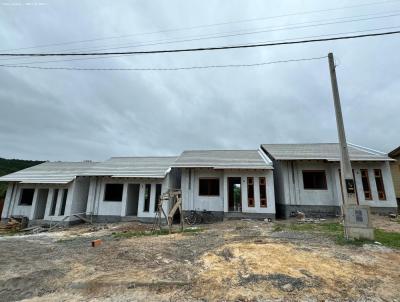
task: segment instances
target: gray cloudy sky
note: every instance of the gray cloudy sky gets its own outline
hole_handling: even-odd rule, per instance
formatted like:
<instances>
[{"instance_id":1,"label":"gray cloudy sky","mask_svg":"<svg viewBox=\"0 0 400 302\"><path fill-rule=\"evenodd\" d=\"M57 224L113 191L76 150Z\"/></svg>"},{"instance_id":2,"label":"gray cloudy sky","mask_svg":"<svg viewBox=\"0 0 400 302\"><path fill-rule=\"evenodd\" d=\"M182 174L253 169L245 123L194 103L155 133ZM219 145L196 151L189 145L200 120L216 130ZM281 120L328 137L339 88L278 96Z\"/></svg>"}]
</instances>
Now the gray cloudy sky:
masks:
<instances>
[{"instance_id":1,"label":"gray cloudy sky","mask_svg":"<svg viewBox=\"0 0 400 302\"><path fill-rule=\"evenodd\" d=\"M271 65L261 67L175 71L87 71L37 70L0 67L0 157L13 158L56 160L106 159L111 156L146 155L175 155L186 149L258 148L261 143L336 142L337 137L327 59L314 61ZM87 50L196 38L200 36L231 32L265 31L257 34L115 49L119 51L210 46L277 40L388 27L400 26L400 1L390 1L375 5L230 24L144 35L135 34L288 14L369 3L379 1L258 0L202 0L70 1L28 0L22 1L0 0L0 49L5 50L41 45L126 35L127 37L47 47L18 50L22 52L53 51L82 49ZM195 53L163 54L117 57L105 59L68 61L30 64L36 66L99 67L125 68L144 67L173 67L199 65L252 63L323 56L332 50L339 61L338 77L347 135L350 142L385 151L389 151L400 144L399 118L400 106L400 61L398 57L400 35L313 44ZM61 60L66 58L1 59L0 64L42 62ZM300 24L334 23L335 24L270 31L264 30ZM357 22L336 23L340 21L373 18Z\"/></svg>"}]
</instances>

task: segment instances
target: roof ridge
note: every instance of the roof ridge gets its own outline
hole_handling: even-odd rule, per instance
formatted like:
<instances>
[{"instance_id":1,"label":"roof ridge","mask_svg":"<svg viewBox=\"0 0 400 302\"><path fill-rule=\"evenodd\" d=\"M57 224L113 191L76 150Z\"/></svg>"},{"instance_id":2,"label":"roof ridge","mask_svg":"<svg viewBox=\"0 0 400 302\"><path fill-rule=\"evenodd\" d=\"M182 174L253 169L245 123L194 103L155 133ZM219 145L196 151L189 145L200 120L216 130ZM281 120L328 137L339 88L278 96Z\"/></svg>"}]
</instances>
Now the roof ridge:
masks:
<instances>
[{"instance_id":1,"label":"roof ridge","mask_svg":"<svg viewBox=\"0 0 400 302\"><path fill-rule=\"evenodd\" d=\"M174 155L176 156L119 156L111 157L108 159L117 158L175 158L180 156L178 155Z\"/></svg>"},{"instance_id":2,"label":"roof ridge","mask_svg":"<svg viewBox=\"0 0 400 302\"><path fill-rule=\"evenodd\" d=\"M185 150L181 153L188 152L195 152L212 151L258 151L258 149L203 149L199 150Z\"/></svg>"}]
</instances>

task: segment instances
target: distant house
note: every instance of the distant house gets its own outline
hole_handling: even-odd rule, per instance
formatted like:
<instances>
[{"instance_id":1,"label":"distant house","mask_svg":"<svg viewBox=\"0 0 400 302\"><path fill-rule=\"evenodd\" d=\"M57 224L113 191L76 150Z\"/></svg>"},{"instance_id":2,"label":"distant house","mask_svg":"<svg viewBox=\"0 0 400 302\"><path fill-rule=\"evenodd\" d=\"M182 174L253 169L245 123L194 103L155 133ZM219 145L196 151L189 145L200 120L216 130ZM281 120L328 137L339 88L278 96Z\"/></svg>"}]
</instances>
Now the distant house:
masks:
<instances>
[{"instance_id":1,"label":"distant house","mask_svg":"<svg viewBox=\"0 0 400 302\"><path fill-rule=\"evenodd\" d=\"M86 212L94 216L96 221L110 221L129 220L137 218L141 220L150 220L154 219L158 204L159 196L170 189L179 188L179 175L175 169L171 169L171 166L178 157L114 157L104 162L98 163L83 173L85 176L90 177L90 187L87 202ZM168 211L167 207L164 211Z\"/></svg>"},{"instance_id":2,"label":"distant house","mask_svg":"<svg viewBox=\"0 0 400 302\"><path fill-rule=\"evenodd\" d=\"M4 208L2 214L2 219L6 219L12 216L20 215L28 217L32 221L61 221L70 222L77 219L76 217L70 217L71 213L81 213L86 211L86 202L89 190L89 178L81 175L95 164L91 162L47 162L1 177L0 181L4 181L8 182L8 187L5 199Z\"/></svg>"},{"instance_id":3,"label":"distant house","mask_svg":"<svg viewBox=\"0 0 400 302\"><path fill-rule=\"evenodd\" d=\"M203 151L184 151L171 166L181 169L181 185L184 213L195 210L200 211L204 210L213 212L216 217L232 217L275 218L275 205L273 172L272 161L260 150L205 150Z\"/></svg>"},{"instance_id":4,"label":"distant house","mask_svg":"<svg viewBox=\"0 0 400 302\"><path fill-rule=\"evenodd\" d=\"M69 224L79 220L76 214L91 217L95 221L126 221L131 220L152 221L155 217L160 195L170 190L181 189L183 216L193 211L211 211L216 218L275 218L275 214L285 217L298 210L310 215L339 215L343 201L340 178L339 149L338 144L265 144L258 150L206 150L184 151L180 156L166 157L114 157L102 162L48 162L1 177L0 181L8 182L2 220L18 215L27 216L31 222L36 223L54 221ZM349 151L354 171L358 204L371 206L372 212L385 213L398 211L389 163L396 161L382 153L350 144ZM163 205L166 214L170 209L171 205L167 201Z\"/></svg>"},{"instance_id":5,"label":"distant house","mask_svg":"<svg viewBox=\"0 0 400 302\"><path fill-rule=\"evenodd\" d=\"M265 144L261 147L273 161L274 169L277 214L283 217L287 217L295 211L301 211L309 215L317 215L322 216L339 214L343 203L342 189L340 179L340 165L339 144ZM397 206L389 164L393 160L384 154L370 149L349 144L349 152L356 184L357 202L361 205L370 205L372 212L382 213L397 212Z\"/></svg>"},{"instance_id":6,"label":"distant house","mask_svg":"<svg viewBox=\"0 0 400 302\"><path fill-rule=\"evenodd\" d=\"M389 153L389 157L390 157L396 160L395 162L391 162L391 170L396 196L398 202L400 205L400 145L399 147L395 149Z\"/></svg>"}]
</instances>

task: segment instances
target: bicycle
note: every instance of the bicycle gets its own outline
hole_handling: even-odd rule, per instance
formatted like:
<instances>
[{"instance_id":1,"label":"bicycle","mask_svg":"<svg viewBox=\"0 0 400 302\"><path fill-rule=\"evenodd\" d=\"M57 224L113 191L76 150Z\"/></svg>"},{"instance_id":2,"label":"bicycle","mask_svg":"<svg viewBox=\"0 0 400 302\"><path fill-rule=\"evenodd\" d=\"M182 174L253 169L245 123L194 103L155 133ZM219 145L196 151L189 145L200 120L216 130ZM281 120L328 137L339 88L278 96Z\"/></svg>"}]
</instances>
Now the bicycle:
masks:
<instances>
[{"instance_id":1,"label":"bicycle","mask_svg":"<svg viewBox=\"0 0 400 302\"><path fill-rule=\"evenodd\" d=\"M190 214L185 217L185 222L189 225L191 225L203 223L205 224L215 222L216 220L216 218L212 212L205 210L204 210L200 213L199 213L196 211L191 211Z\"/></svg>"}]
</instances>

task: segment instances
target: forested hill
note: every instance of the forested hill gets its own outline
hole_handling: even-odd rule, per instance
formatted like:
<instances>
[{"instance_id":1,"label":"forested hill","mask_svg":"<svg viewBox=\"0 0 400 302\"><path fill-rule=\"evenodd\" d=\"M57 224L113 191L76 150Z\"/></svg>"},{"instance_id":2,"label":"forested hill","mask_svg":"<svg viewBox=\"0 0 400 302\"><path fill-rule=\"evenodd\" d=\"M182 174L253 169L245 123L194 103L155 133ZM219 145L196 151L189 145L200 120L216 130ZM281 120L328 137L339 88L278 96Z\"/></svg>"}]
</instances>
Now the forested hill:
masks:
<instances>
[{"instance_id":1,"label":"forested hill","mask_svg":"<svg viewBox=\"0 0 400 302\"><path fill-rule=\"evenodd\" d=\"M8 159L0 158L0 176L6 175L26 168L42 163L44 163L41 161L19 160L15 159ZM4 198L5 196L6 191L7 187L7 184L3 182L0 182L0 199Z\"/></svg>"}]
</instances>

